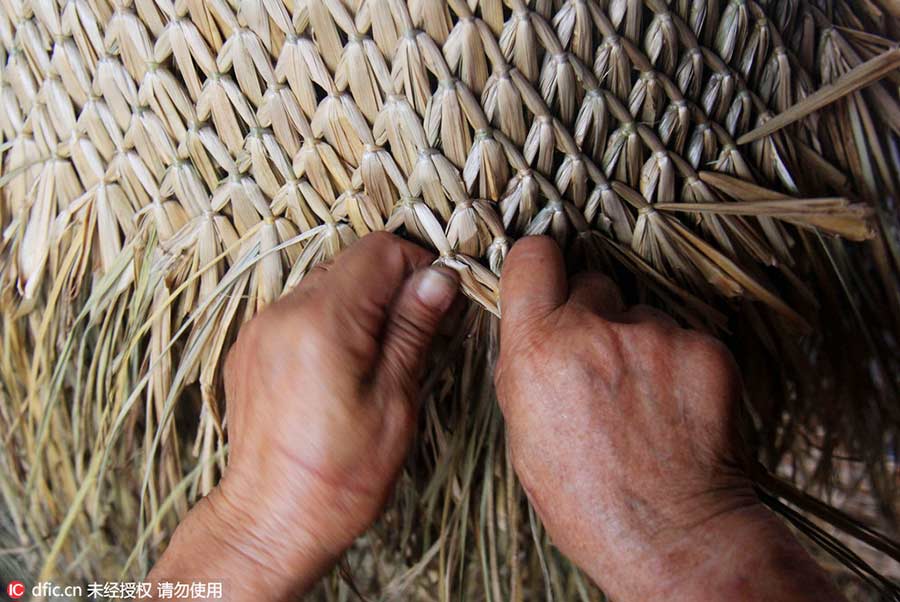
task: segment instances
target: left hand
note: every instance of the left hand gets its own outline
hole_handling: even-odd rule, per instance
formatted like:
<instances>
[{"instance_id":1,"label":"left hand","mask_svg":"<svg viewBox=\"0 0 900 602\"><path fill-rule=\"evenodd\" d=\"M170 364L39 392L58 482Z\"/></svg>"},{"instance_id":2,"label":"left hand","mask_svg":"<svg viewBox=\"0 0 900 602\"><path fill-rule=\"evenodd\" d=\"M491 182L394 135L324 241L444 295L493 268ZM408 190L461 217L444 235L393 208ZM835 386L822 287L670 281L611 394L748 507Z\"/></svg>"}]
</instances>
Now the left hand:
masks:
<instances>
[{"instance_id":1,"label":"left hand","mask_svg":"<svg viewBox=\"0 0 900 602\"><path fill-rule=\"evenodd\" d=\"M219 486L199 503L176 532L172 544L151 575L173 579L167 567L186 575L183 567L198 550L189 542L211 537L220 540L211 546L219 556L233 556L243 576L258 571L257 584L247 594L252 598L283 599L309 588L380 514L402 464L414 431L419 380L431 340L457 293L457 276L448 269L428 267L434 257L422 248L388 234L370 234L337 257L332 265L314 269L292 293L265 310L243 327L225 365L225 382L230 453L229 465ZM244 599L240 583L222 586L228 599ZM183 560L167 560L171 552Z\"/></svg>"}]
</instances>

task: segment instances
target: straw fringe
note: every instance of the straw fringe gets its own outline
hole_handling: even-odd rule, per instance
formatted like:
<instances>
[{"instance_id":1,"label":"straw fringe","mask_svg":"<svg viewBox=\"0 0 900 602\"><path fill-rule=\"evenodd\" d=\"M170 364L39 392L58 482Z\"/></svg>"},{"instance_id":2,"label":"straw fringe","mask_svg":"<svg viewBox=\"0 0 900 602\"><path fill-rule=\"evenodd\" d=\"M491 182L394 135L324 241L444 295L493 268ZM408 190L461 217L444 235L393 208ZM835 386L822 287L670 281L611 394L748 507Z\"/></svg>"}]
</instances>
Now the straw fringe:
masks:
<instances>
[{"instance_id":1,"label":"straw fringe","mask_svg":"<svg viewBox=\"0 0 900 602\"><path fill-rule=\"evenodd\" d=\"M515 236L549 233L566 249L573 266L605 266L637 297L655 300L695 327L723 331L746 320L762 325L751 338L773 350L794 346L784 323L801 330L853 319L808 311L818 289L833 290L818 274L855 269L845 252L817 251L809 234L869 241L884 291L895 281L900 258L879 210L877 190L896 192L897 101L875 77L897 83L895 52L874 8L861 18L842 7L829 16L807 2L613 0L509 1L378 0L157 2L9 0L0 4L0 209L1 419L22 454L4 454L0 489L22 544L36 546L29 562L46 577L66 568L86 578L147 567L160 542L193 499L212 488L225 463L220 361L238 325L299 283L310 269L373 230L395 230L437 251L436 262L459 272L464 293L477 304L428 377L422 458L429 485L421 495L409 488L405 521L417 513L444 537L434 546L412 541L409 525L382 550L403 550L409 571L391 582L389 592L422 585L436 566L438 590L445 599L475 571L492 599L519 599L548 587L564 600L563 580L587 595L583 580L541 549L548 543L531 517L538 558L522 560L523 497L499 441L499 418L490 399L490 361L495 342L501 265ZM877 299L866 274L852 280L858 297ZM113 467L139 470L141 486L121 483ZM470 565L466 537L473 537L482 559ZM785 379L808 381L800 365Z\"/></svg>"}]
</instances>

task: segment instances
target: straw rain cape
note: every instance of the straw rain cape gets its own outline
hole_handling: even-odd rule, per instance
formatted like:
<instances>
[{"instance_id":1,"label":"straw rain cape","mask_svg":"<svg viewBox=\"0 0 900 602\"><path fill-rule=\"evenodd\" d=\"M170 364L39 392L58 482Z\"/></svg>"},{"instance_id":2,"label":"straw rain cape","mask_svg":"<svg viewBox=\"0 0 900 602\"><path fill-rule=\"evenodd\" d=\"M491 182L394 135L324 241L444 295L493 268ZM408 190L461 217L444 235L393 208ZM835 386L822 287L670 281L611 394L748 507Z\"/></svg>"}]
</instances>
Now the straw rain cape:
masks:
<instances>
[{"instance_id":1,"label":"straw rain cape","mask_svg":"<svg viewBox=\"0 0 900 602\"><path fill-rule=\"evenodd\" d=\"M593 586L551 548L513 475L491 386L500 269L513 240L523 235L550 234L564 249L571 269L600 269L616 278L629 301L656 303L685 324L724 336L744 369L748 438L761 462L756 477L765 500L856 573L868 591L896 596L896 587L833 536L898 559L900 547L866 525L895 533L898 496L892 450L900 424L898 346L900 339L900 240L896 204L900 187L898 7L887 0L119 0L0 0L0 406L3 521L22 567L43 579L95 580L142 577L191 503L213 487L225 466L227 430L219 369L238 326L299 282L309 269L373 230L391 230L435 250L439 263L457 271L470 304L461 333L439 345L426 381L419 439L386 517L348 553L346 570L359 592L401 599L594 599ZM851 497L861 488L873 507L865 524L817 500L835 489ZM352 587L336 572L319 591L329 601Z\"/></svg>"}]
</instances>

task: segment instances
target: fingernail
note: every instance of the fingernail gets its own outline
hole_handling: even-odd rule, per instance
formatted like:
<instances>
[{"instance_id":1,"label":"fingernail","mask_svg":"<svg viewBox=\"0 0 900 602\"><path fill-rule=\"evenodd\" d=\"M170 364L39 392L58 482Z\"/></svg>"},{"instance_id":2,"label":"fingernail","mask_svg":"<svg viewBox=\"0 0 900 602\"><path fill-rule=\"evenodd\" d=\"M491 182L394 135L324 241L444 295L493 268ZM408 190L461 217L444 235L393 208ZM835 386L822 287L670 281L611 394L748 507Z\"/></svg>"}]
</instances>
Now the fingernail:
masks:
<instances>
[{"instance_id":1,"label":"fingernail","mask_svg":"<svg viewBox=\"0 0 900 602\"><path fill-rule=\"evenodd\" d=\"M435 268L427 268L421 275L416 286L416 294L424 304L436 310L443 311L451 304L456 295L458 286L458 280L455 273Z\"/></svg>"}]
</instances>

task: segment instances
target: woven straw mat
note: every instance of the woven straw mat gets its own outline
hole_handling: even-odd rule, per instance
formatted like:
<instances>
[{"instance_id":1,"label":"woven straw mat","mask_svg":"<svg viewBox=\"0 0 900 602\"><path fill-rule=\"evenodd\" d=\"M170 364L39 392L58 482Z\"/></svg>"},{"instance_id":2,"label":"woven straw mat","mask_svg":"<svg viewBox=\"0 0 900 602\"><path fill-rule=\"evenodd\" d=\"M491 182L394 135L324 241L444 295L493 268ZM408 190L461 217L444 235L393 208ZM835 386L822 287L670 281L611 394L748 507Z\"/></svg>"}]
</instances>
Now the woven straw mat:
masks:
<instances>
[{"instance_id":1,"label":"woven straw mat","mask_svg":"<svg viewBox=\"0 0 900 602\"><path fill-rule=\"evenodd\" d=\"M138 343L102 352L146 350L146 356L110 365L145 376L179 336L163 374L138 383L161 415L172 411L169 394L199 380L208 407L216 407L216 374L232 327L297 283L309 269L371 231L393 230L437 251L437 261L458 271L467 296L498 316L498 277L507 249L522 234L549 234L557 239L575 264L604 265L633 274L642 288L689 323L717 330L748 306L798 333L811 326L795 305L816 297L812 284L789 271L801 256L816 256L816 233L863 241L874 235L866 206L835 197L870 200L873 185L897 187L893 162L873 162L871 183L861 179L869 167L833 120L806 119L747 144L736 140L875 54L882 38L832 27L856 18L846 4L831 14L812 2L613 0L209 0L0 0L0 108L4 295L35 338L47 311L69 315L69 324L101 315L146 328L122 329ZM875 145L891 139L895 113L873 110L864 124ZM63 365L70 350L63 331L38 349ZM220 445L218 414L200 428L203 454ZM49 525L58 525L71 503L82 504L76 485L62 495ZM104 420L125 416L135 396L123 396ZM831 45L841 50L845 62L817 63ZM786 209L777 201L816 196L816 201ZM27 419L37 433L42 412L30 409ZM52 365L33 368L52 384ZM213 472L205 472L201 492L214 483Z\"/></svg>"}]
</instances>

